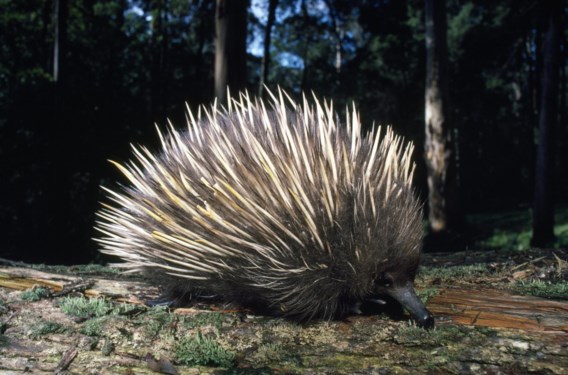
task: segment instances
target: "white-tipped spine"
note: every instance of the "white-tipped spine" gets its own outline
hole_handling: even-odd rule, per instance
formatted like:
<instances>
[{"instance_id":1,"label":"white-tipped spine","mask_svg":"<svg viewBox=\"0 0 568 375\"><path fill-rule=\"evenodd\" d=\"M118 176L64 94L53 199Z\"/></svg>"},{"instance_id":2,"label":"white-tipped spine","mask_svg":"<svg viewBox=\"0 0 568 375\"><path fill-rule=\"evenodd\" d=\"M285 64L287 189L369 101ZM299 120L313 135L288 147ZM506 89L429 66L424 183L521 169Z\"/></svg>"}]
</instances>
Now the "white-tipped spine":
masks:
<instances>
[{"instance_id":1,"label":"white-tipped spine","mask_svg":"<svg viewBox=\"0 0 568 375\"><path fill-rule=\"evenodd\" d=\"M195 115L188 109L186 131L180 132L170 124L165 134L157 127L161 150L154 154L143 146L132 147L135 161L123 165L113 162L130 183L130 191L105 190L115 205L106 205L98 215L97 229L103 236L99 241L105 253L116 255L127 261L124 267L134 269L159 267L169 274L196 280L206 280L232 266L226 260L248 258L249 265L264 264L274 267L275 276L287 268L283 260L297 246L333 258L335 249L329 244L325 230L335 227L344 204L352 204L353 223L376 221L385 202L409 190L415 166L410 159L414 147L393 134L391 128L374 128L365 136L361 135L360 117L355 105L346 109L345 124L338 123L332 102L308 101L304 95L301 104L294 102L287 93L280 90L275 94L269 91L270 102L253 101L247 93L229 100L225 110L215 102L210 108L200 107ZM285 271L302 272L312 269L313 265L307 263ZM361 250L357 248L353 252L356 259L362 259ZM147 228L153 225L157 227L154 231ZM377 192L383 192L380 202ZM346 203L345 196L353 200Z\"/></svg>"}]
</instances>

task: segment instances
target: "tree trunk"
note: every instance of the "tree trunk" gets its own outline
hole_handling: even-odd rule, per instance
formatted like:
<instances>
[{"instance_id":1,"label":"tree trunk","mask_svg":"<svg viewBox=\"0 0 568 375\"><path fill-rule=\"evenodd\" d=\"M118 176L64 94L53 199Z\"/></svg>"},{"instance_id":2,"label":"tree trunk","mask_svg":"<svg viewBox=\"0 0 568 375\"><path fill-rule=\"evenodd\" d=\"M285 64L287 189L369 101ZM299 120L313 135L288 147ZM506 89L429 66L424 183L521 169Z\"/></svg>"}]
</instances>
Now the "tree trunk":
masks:
<instances>
[{"instance_id":1,"label":"tree trunk","mask_svg":"<svg viewBox=\"0 0 568 375\"><path fill-rule=\"evenodd\" d=\"M60 87L66 72L64 68L66 49L67 21L68 17L68 5L67 0L55 0L55 29L54 44L53 67L53 79Z\"/></svg>"},{"instance_id":2,"label":"tree trunk","mask_svg":"<svg viewBox=\"0 0 568 375\"><path fill-rule=\"evenodd\" d=\"M216 41L215 64L215 95L221 103L226 103L227 99L227 87L234 93L244 89L246 85L246 48L247 26L247 16L248 0L217 0L215 19L216 23Z\"/></svg>"},{"instance_id":3,"label":"tree trunk","mask_svg":"<svg viewBox=\"0 0 568 375\"><path fill-rule=\"evenodd\" d=\"M448 121L447 46L446 37L446 14L445 1L439 0L426 0L425 5L426 37L427 64L426 69L425 116L425 159L427 168L429 193L428 197L429 209L430 232L434 235L443 234L456 225L458 220L456 170L456 157L453 147L453 134Z\"/></svg>"},{"instance_id":4,"label":"tree trunk","mask_svg":"<svg viewBox=\"0 0 568 375\"><path fill-rule=\"evenodd\" d=\"M545 19L547 23L547 30L544 37L542 70L541 79L540 105L535 183L533 222L533 236L531 242L532 246L543 247L552 243L555 237L553 232L554 222L553 187L554 171L554 134L557 121L558 109L558 90L560 43L560 18L563 9L561 0L551 0L545 8Z\"/></svg>"},{"instance_id":5,"label":"tree trunk","mask_svg":"<svg viewBox=\"0 0 568 375\"><path fill-rule=\"evenodd\" d=\"M275 18L275 12L278 4L278 0L269 0L268 18L265 31L264 46L263 57L261 67L260 77L259 84L259 97L261 97L265 86L268 82L268 78L270 59L271 32L274 24Z\"/></svg>"},{"instance_id":6,"label":"tree trunk","mask_svg":"<svg viewBox=\"0 0 568 375\"><path fill-rule=\"evenodd\" d=\"M65 237L68 244L76 240L76 232L69 229L74 228L70 221L73 201L70 197L71 175L70 171L74 159L68 156L73 155L74 145L69 145L69 112L66 107L69 99L67 91L68 73L66 68L68 4L68 0L54 0L54 29L53 56L53 68L54 94L52 100L54 121L50 121L48 137L49 151L48 162L51 166L46 181L46 189L49 215L45 222L46 244L46 249L56 249L61 246L61 239ZM57 251L52 256L57 259Z\"/></svg>"},{"instance_id":7,"label":"tree trunk","mask_svg":"<svg viewBox=\"0 0 568 375\"><path fill-rule=\"evenodd\" d=\"M324 0L329 12L329 16L331 20L332 24L333 33L335 37L335 68L336 72L335 83L336 86L335 89L338 90L340 86L340 82L342 63L342 54L343 44L344 32L340 24L338 15L336 10L330 0Z\"/></svg>"}]
</instances>

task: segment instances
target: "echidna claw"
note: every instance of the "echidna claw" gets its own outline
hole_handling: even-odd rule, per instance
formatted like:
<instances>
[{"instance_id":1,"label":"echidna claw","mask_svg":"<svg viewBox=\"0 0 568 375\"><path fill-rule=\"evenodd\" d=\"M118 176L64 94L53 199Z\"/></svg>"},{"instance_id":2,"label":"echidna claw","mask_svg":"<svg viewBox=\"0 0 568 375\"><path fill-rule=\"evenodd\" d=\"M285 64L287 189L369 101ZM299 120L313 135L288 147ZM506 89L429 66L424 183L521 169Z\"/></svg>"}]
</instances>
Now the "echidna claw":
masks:
<instances>
[{"instance_id":1,"label":"echidna claw","mask_svg":"<svg viewBox=\"0 0 568 375\"><path fill-rule=\"evenodd\" d=\"M145 301L145 305L151 307L159 307L157 306L164 307L172 307L175 303L176 302L170 299L155 299L153 300L149 300Z\"/></svg>"},{"instance_id":2,"label":"echidna claw","mask_svg":"<svg viewBox=\"0 0 568 375\"><path fill-rule=\"evenodd\" d=\"M362 313L362 310L360 309L361 305L361 302L357 302L350 306L349 311L354 314L359 315L363 314Z\"/></svg>"},{"instance_id":3,"label":"echidna claw","mask_svg":"<svg viewBox=\"0 0 568 375\"><path fill-rule=\"evenodd\" d=\"M388 303L382 299L376 298L369 298L365 300L368 302L374 303L380 305L385 305Z\"/></svg>"}]
</instances>

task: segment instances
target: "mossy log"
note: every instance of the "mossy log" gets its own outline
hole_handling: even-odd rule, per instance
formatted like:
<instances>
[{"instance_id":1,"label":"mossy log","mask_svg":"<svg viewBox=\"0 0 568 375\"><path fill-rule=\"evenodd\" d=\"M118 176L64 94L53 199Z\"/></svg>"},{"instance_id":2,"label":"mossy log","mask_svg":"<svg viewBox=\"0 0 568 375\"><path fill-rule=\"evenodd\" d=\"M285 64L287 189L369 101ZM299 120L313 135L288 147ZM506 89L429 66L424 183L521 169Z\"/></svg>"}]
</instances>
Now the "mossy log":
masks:
<instances>
[{"instance_id":1,"label":"mossy log","mask_svg":"<svg viewBox=\"0 0 568 375\"><path fill-rule=\"evenodd\" d=\"M516 295L505 289L438 287L436 295L426 303L437 319L437 328L427 332L413 326L405 319L397 321L381 316L353 316L341 321L324 322L319 321L301 325L285 320L258 316L244 311L214 310L214 306L198 306L162 316L144 308L134 316L114 315L87 320L74 318L63 313L59 307L64 296L104 297L114 301L142 305L145 299L158 297L159 291L141 281L124 280L116 275L61 274L20 267L0 267L0 372L17 371L87 373L214 373L219 365L211 358L193 363L184 363L179 344L189 337L197 337L211 347L223 351L225 358L234 358L231 366L254 373L465 373L489 372L565 374L568 367L568 301ZM21 300L21 291L39 287L49 288L51 296L34 302ZM47 321L57 328L47 332L37 328ZM87 324L100 324L100 331L85 330Z\"/></svg>"}]
</instances>

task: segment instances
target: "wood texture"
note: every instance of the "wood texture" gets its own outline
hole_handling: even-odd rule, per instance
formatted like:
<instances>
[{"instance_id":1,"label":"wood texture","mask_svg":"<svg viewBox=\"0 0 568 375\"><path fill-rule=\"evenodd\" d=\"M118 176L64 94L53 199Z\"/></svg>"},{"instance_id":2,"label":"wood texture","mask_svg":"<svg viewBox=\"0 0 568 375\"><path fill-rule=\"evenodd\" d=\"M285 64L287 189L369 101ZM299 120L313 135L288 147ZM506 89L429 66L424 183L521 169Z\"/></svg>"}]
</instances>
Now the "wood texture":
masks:
<instances>
[{"instance_id":1,"label":"wood texture","mask_svg":"<svg viewBox=\"0 0 568 375\"><path fill-rule=\"evenodd\" d=\"M568 333L568 301L558 301L529 296L515 295L505 290L488 289L438 288L438 294L427 303L427 307L442 323L449 320L455 324L501 328L511 328L529 331L552 332L561 332ZM51 288L54 293L77 290L82 292L87 296L104 296L123 302L141 304L144 297L158 296L158 290L141 282L105 279L98 277L87 280L79 277L49 273L25 268L0 268L0 287L23 290L36 286L45 286Z\"/></svg>"},{"instance_id":2,"label":"wood texture","mask_svg":"<svg viewBox=\"0 0 568 375\"><path fill-rule=\"evenodd\" d=\"M492 327L497 328L512 328L530 331L553 332L563 332L568 333L568 301L560 301L548 300L541 298L528 296L514 295L505 290L483 289L442 289L437 296L429 300L428 307L436 317L449 317L454 322L459 324Z\"/></svg>"},{"instance_id":3,"label":"wood texture","mask_svg":"<svg viewBox=\"0 0 568 375\"><path fill-rule=\"evenodd\" d=\"M206 337L236 355L233 367L246 370L262 369L276 373L297 374L309 373L360 374L392 373L409 374L462 374L503 373L512 374L541 373L564 375L568 366L568 301L553 301L540 298L514 295L503 288L481 288L471 284L454 288L447 285L436 287L437 293L426 305L436 315L437 329L427 331L409 324L405 317L399 320L376 315L354 315L338 321L315 321L301 325L285 319L273 319L244 311L227 311L225 305L198 304L188 309L176 309L173 315L167 311L139 308L125 315L114 313L85 320L64 313L61 308L62 296L69 295L105 296L114 300L138 304L157 297L157 289L140 282L112 279L118 276L111 273L99 274L63 275L26 268L0 267L0 373L105 373L213 373L213 368L182 363L176 354L179 340L194 337ZM36 301L24 300L19 292L35 286L45 286L51 288L52 296ZM74 272L74 267L62 268L62 272Z\"/></svg>"}]
</instances>

